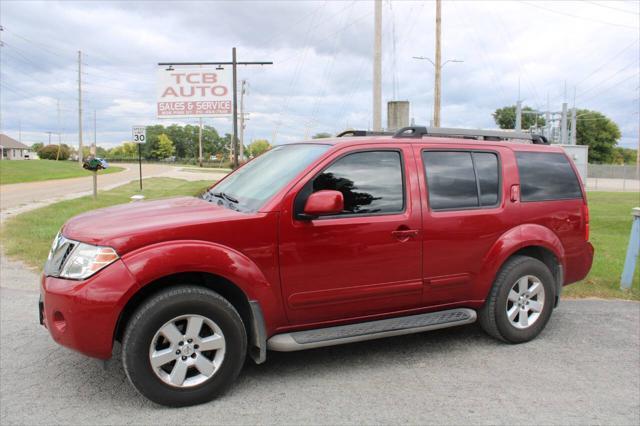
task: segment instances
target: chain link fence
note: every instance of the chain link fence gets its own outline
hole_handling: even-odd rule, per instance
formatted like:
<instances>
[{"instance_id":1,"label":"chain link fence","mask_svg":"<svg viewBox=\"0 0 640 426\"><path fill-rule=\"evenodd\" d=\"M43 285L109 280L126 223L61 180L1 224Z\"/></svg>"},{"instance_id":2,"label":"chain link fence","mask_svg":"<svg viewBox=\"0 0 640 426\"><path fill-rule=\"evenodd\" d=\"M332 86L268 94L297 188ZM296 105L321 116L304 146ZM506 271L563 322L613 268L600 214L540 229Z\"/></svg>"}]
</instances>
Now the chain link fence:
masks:
<instances>
[{"instance_id":1,"label":"chain link fence","mask_svg":"<svg viewBox=\"0 0 640 426\"><path fill-rule=\"evenodd\" d=\"M587 180L587 190L613 191L640 192L640 174L636 165L591 164L589 164L587 170L588 179Z\"/></svg>"}]
</instances>

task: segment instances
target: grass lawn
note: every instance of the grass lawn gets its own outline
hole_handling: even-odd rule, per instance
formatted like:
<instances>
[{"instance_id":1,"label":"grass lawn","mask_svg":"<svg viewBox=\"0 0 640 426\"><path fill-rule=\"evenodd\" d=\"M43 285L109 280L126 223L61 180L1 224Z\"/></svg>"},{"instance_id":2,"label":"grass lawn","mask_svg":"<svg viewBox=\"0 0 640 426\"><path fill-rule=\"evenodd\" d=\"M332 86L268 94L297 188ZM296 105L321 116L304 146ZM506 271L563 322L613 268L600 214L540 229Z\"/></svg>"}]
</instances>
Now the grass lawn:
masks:
<instances>
[{"instance_id":1,"label":"grass lawn","mask_svg":"<svg viewBox=\"0 0 640 426\"><path fill-rule=\"evenodd\" d=\"M3 161L0 161L0 184L7 184L69 178L88 176L92 173L84 169L75 161L32 160L12 161ZM122 167L110 167L97 173L102 174L107 174L122 171Z\"/></svg>"},{"instance_id":2,"label":"grass lawn","mask_svg":"<svg viewBox=\"0 0 640 426\"><path fill-rule=\"evenodd\" d=\"M100 191L96 201L90 196L60 202L15 216L7 220L2 230L3 245L7 255L16 257L33 267L42 268L47 257L51 242L62 225L71 217L90 210L130 202L130 197L135 194L139 194L138 187L139 183L135 181L108 191ZM168 178L144 178L142 194L148 199L154 199L184 195L196 195L213 183L209 181L190 181Z\"/></svg>"},{"instance_id":3,"label":"grass lawn","mask_svg":"<svg viewBox=\"0 0 640 426\"><path fill-rule=\"evenodd\" d=\"M632 220L631 209L640 206L640 193L587 192L590 211L590 239L595 248L595 257L592 269L588 277L584 280L564 288L562 296L573 297L588 297L619 298L640 300L640 264L637 265L631 289L626 291L620 290L620 281L629 240Z\"/></svg>"},{"instance_id":4,"label":"grass lawn","mask_svg":"<svg viewBox=\"0 0 640 426\"><path fill-rule=\"evenodd\" d=\"M636 193L619 193L589 192L591 240L597 250L592 270L589 276L581 282L565 287L563 297L589 297L618 298L640 300L640 271L636 270L632 289L624 292L618 288L627 247L632 219L630 213L632 207L640 205L640 195ZM87 197L61 202L22 214L7 220L3 232L3 244L8 255L17 257L33 267L41 268L47 256L52 239L65 221L72 216L90 210L130 201L130 196L137 193L138 183L133 182L127 185L108 191L101 191L97 201ZM212 183L209 181L188 182L183 180L167 178L153 178L145 180L143 195L150 199L181 195L196 195Z\"/></svg>"}]
</instances>

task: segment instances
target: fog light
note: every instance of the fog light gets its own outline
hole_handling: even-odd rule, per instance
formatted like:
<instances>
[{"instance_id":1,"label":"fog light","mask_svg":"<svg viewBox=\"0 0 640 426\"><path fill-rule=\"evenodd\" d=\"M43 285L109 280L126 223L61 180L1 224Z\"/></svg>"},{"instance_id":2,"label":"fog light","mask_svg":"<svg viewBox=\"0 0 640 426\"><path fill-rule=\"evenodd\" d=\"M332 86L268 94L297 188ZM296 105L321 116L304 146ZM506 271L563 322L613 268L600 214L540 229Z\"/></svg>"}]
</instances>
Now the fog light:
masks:
<instances>
[{"instance_id":1,"label":"fog light","mask_svg":"<svg viewBox=\"0 0 640 426\"><path fill-rule=\"evenodd\" d=\"M60 311L55 311L53 315L53 323L56 328L57 329L61 332L64 332L66 328L66 321L63 315Z\"/></svg>"}]
</instances>

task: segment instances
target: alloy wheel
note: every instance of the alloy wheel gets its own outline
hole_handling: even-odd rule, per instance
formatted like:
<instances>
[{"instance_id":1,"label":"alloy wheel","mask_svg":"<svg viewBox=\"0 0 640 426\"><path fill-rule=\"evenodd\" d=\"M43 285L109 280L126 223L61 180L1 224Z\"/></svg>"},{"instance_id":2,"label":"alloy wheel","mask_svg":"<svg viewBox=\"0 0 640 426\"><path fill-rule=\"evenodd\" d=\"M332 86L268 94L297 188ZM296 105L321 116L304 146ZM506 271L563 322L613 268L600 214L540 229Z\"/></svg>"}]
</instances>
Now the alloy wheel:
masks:
<instances>
[{"instance_id":1,"label":"alloy wheel","mask_svg":"<svg viewBox=\"0 0 640 426\"><path fill-rule=\"evenodd\" d=\"M545 295L544 286L540 279L532 275L527 275L518 279L513 285L508 294L506 304L506 310L507 316L511 325L519 329L525 329L533 325L539 319L544 307Z\"/></svg>"},{"instance_id":2,"label":"alloy wheel","mask_svg":"<svg viewBox=\"0 0 640 426\"><path fill-rule=\"evenodd\" d=\"M219 369L224 359L226 343L225 338L219 326L210 319L200 315L190 314L176 317L164 324L155 334L151 342L149 350L149 362L156 376L168 385L183 388L199 385L211 379Z\"/></svg>"}]
</instances>

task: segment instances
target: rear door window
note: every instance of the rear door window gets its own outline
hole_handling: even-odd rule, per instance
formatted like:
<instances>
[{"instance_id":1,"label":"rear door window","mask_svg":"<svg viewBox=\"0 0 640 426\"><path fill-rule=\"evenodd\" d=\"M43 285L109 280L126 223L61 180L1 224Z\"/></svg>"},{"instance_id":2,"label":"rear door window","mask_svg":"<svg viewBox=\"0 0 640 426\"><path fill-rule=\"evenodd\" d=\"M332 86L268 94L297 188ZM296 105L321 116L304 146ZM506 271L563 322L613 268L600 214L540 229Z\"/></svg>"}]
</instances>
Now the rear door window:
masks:
<instances>
[{"instance_id":1,"label":"rear door window","mask_svg":"<svg viewBox=\"0 0 640 426\"><path fill-rule=\"evenodd\" d=\"M567 157L561 153L517 152L516 157L520 176L521 196L521 201L538 201L582 198L582 193L578 179Z\"/></svg>"},{"instance_id":2,"label":"rear door window","mask_svg":"<svg viewBox=\"0 0 640 426\"><path fill-rule=\"evenodd\" d=\"M498 157L495 153L462 151L424 151L422 155L426 174L429 198L429 205L432 210L451 210L489 207L497 205L500 200L500 178Z\"/></svg>"}]
</instances>

